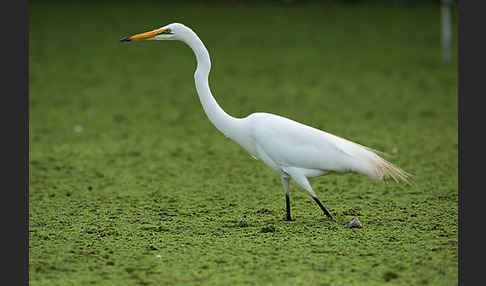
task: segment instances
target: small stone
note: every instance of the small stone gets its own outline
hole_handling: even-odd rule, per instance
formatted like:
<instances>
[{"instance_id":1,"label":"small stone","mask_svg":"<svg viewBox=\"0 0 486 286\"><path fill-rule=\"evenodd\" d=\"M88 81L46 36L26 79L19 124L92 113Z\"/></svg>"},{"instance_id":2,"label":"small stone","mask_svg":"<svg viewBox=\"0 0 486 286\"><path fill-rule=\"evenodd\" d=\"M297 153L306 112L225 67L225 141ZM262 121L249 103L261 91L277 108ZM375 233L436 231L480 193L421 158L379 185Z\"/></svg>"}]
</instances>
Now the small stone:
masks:
<instances>
[{"instance_id":1,"label":"small stone","mask_svg":"<svg viewBox=\"0 0 486 286\"><path fill-rule=\"evenodd\" d=\"M347 228L362 228L362 224L359 220L358 218L355 218L349 222L347 226L349 227Z\"/></svg>"},{"instance_id":2,"label":"small stone","mask_svg":"<svg viewBox=\"0 0 486 286\"><path fill-rule=\"evenodd\" d=\"M82 125L75 125L74 127L74 131L77 133L79 133L83 132L84 129Z\"/></svg>"}]
</instances>

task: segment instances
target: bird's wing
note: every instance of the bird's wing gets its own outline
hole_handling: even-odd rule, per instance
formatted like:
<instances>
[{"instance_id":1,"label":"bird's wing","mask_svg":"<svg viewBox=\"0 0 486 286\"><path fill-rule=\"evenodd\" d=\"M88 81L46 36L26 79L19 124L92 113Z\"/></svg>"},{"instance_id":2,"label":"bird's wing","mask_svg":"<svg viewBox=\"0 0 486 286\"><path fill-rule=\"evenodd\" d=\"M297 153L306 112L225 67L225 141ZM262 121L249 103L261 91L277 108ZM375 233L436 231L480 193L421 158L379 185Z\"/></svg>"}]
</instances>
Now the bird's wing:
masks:
<instances>
[{"instance_id":1,"label":"bird's wing","mask_svg":"<svg viewBox=\"0 0 486 286\"><path fill-rule=\"evenodd\" d=\"M254 139L274 161L282 166L287 166L314 169L341 171L350 171L354 162L353 145L355 143L325 132L297 122L280 116L266 113L260 113L254 115L253 131Z\"/></svg>"},{"instance_id":2,"label":"bird's wing","mask_svg":"<svg viewBox=\"0 0 486 286\"><path fill-rule=\"evenodd\" d=\"M409 174L380 157L375 150L340 137L277 115L265 113L260 113L252 116L253 138L255 142L275 164L284 167L292 167L340 172L352 171L363 174L375 179L382 179L389 176L396 181L403 181L411 185Z\"/></svg>"}]
</instances>

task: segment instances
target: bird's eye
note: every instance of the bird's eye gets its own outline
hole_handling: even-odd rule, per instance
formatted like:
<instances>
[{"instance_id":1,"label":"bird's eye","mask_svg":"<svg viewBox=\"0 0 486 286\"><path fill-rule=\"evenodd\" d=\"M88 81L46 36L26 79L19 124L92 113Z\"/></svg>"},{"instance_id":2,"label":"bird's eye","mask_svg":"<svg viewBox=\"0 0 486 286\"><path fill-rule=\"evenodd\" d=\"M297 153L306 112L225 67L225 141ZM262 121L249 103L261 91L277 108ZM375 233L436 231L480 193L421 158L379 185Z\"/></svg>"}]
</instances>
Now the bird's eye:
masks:
<instances>
[{"instance_id":1,"label":"bird's eye","mask_svg":"<svg viewBox=\"0 0 486 286\"><path fill-rule=\"evenodd\" d=\"M174 33L170 30L172 29L167 28L169 29L165 29L163 30L158 34L172 34Z\"/></svg>"}]
</instances>

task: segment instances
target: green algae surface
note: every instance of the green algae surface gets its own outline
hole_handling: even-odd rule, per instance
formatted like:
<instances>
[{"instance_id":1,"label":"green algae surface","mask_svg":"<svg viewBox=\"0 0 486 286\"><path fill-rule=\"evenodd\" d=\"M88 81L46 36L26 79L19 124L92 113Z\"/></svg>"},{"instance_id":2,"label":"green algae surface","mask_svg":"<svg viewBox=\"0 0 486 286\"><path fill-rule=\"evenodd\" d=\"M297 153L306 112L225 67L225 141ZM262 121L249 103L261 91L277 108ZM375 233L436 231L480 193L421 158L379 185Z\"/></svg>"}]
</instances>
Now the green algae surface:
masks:
<instances>
[{"instance_id":1,"label":"green algae surface","mask_svg":"<svg viewBox=\"0 0 486 286\"><path fill-rule=\"evenodd\" d=\"M198 1L181 4L113 2L90 3L32 2L29 6L29 282L33 285L458 285L458 189L457 58L450 65L441 62L440 27L440 7L436 5L323 4L309 3L272 4L212 2L208 4ZM315 191L336 220L330 221L304 191L291 182L292 222L285 221L285 194L278 176L213 127L201 108L193 82L195 59L190 48L179 42L118 42L123 37L174 22L180 22L192 27L206 44L213 63L209 81L215 98L228 113L239 118L260 111L278 114L388 153L387 159L415 176L413 186L375 181L357 174L332 175L310 179ZM457 19L453 10L453 51L457 51ZM363 228L346 228L353 217L361 220Z\"/></svg>"}]
</instances>

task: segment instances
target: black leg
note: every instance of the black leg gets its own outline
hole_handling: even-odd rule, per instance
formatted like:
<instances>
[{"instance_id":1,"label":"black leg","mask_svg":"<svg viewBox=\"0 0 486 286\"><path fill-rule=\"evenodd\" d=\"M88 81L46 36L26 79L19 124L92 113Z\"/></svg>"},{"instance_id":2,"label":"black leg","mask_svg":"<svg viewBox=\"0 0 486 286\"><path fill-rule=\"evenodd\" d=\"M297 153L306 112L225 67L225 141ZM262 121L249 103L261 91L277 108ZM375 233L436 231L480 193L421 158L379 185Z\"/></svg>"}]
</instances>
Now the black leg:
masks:
<instances>
[{"instance_id":1,"label":"black leg","mask_svg":"<svg viewBox=\"0 0 486 286\"><path fill-rule=\"evenodd\" d=\"M329 218L333 219L333 217L331 215L322 204L318 198L317 197L313 197L314 201L318 204L321 209Z\"/></svg>"},{"instance_id":2,"label":"black leg","mask_svg":"<svg viewBox=\"0 0 486 286\"><path fill-rule=\"evenodd\" d=\"M286 212L287 214L286 219L287 221L291 221L291 215L290 206L290 202L289 193L286 193Z\"/></svg>"}]
</instances>

